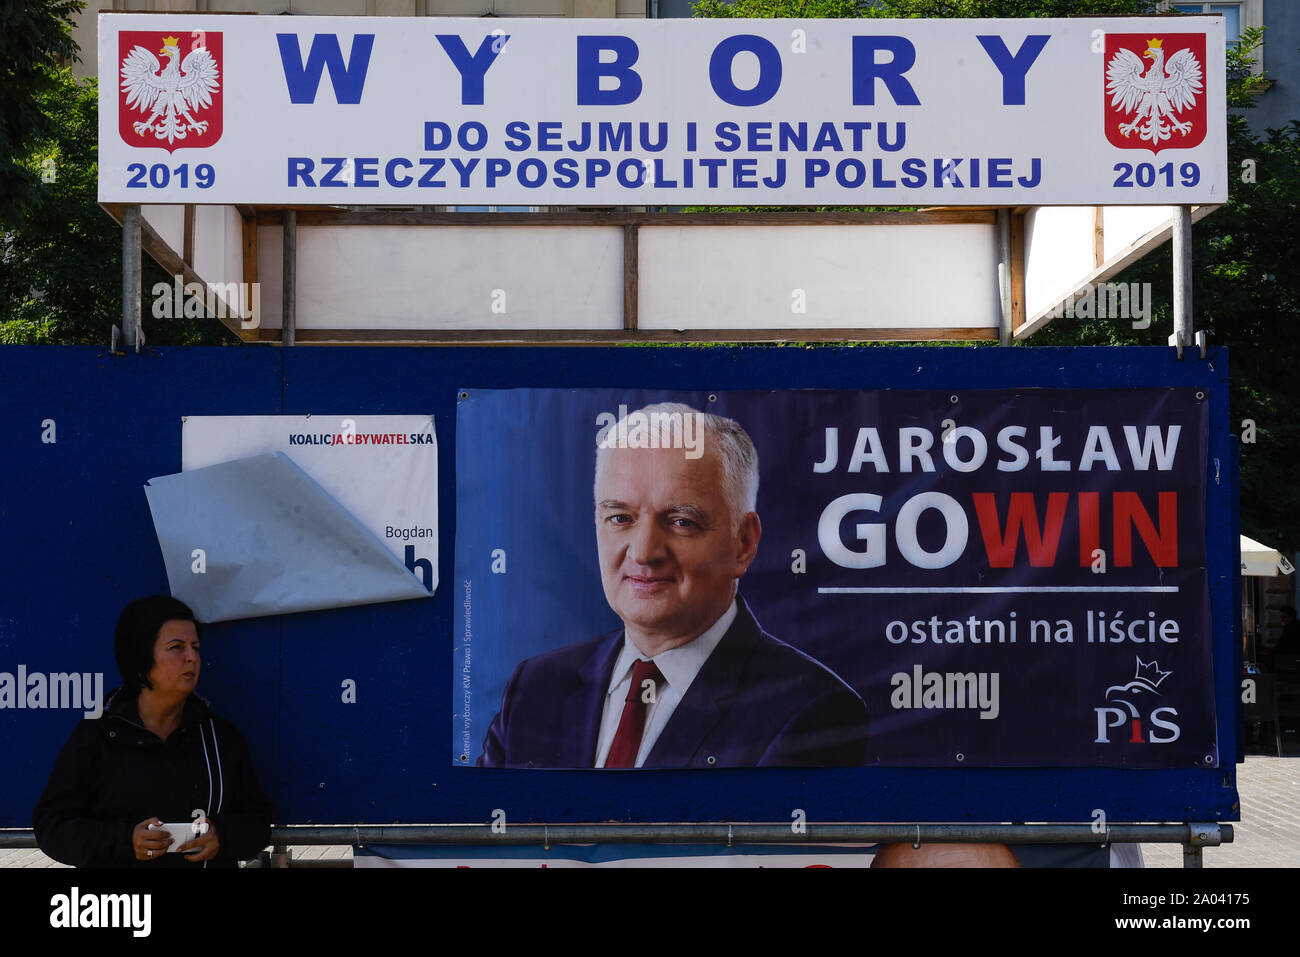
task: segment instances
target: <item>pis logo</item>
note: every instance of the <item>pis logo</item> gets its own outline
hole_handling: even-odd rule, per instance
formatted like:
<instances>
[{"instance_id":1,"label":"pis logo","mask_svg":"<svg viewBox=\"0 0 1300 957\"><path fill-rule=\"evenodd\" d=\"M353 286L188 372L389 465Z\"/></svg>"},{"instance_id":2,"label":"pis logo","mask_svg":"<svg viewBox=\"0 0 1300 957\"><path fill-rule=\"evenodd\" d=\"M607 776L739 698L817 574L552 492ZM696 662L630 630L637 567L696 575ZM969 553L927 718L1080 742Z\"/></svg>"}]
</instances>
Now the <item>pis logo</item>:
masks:
<instances>
[{"instance_id":1,"label":"pis logo","mask_svg":"<svg viewBox=\"0 0 1300 957\"><path fill-rule=\"evenodd\" d=\"M1181 734L1180 725L1169 719L1178 717L1177 709L1169 706L1150 707L1160 695L1158 688L1173 672L1161 671L1157 662L1144 663L1137 657L1134 679L1123 685L1110 686L1106 689L1105 700L1113 704L1094 708L1097 718L1097 735L1093 743L1111 744L1110 732L1127 726L1129 735L1126 744L1167 744L1178 740ZM1144 733L1142 713L1146 714L1151 728Z\"/></svg>"}]
</instances>

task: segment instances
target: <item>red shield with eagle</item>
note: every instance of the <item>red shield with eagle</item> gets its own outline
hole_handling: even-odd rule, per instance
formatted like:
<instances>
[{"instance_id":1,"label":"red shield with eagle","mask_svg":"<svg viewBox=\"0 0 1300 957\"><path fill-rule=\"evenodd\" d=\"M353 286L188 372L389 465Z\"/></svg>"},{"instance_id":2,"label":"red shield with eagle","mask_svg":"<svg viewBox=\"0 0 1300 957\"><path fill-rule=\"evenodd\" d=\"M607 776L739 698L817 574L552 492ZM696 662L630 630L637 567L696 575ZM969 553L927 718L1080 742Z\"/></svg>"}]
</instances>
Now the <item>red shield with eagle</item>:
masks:
<instances>
[{"instance_id":1,"label":"red shield with eagle","mask_svg":"<svg viewBox=\"0 0 1300 957\"><path fill-rule=\"evenodd\" d=\"M170 152L183 148L202 148L214 144L222 135L222 33L202 31L174 34L146 31L122 31L119 35L119 133L130 146L163 148Z\"/></svg>"},{"instance_id":2,"label":"red shield with eagle","mask_svg":"<svg viewBox=\"0 0 1300 957\"><path fill-rule=\"evenodd\" d=\"M1206 136L1205 34L1106 34L1104 60L1105 135L1111 144L1122 149L1148 150L1157 154L1164 149L1183 149L1198 146Z\"/></svg>"}]
</instances>

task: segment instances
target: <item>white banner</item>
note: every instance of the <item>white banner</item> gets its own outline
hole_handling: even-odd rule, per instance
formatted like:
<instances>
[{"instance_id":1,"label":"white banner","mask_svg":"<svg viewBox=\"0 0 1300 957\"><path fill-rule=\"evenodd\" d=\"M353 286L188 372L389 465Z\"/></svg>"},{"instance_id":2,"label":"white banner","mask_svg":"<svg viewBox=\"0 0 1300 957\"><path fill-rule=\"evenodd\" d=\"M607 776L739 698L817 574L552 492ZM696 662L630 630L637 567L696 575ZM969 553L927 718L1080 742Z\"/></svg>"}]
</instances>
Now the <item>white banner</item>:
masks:
<instances>
[{"instance_id":1,"label":"white banner","mask_svg":"<svg viewBox=\"0 0 1300 957\"><path fill-rule=\"evenodd\" d=\"M1221 203L1226 199L1225 36L1219 17L986 20L624 20L209 16L152 14L99 16L100 202L142 203L553 205L996 205Z\"/></svg>"},{"instance_id":2,"label":"white banner","mask_svg":"<svg viewBox=\"0 0 1300 957\"><path fill-rule=\"evenodd\" d=\"M432 592L437 590L438 576L437 444L432 415L322 415L188 416L182 420L182 468L185 472L260 454L281 451L388 548Z\"/></svg>"}]
</instances>

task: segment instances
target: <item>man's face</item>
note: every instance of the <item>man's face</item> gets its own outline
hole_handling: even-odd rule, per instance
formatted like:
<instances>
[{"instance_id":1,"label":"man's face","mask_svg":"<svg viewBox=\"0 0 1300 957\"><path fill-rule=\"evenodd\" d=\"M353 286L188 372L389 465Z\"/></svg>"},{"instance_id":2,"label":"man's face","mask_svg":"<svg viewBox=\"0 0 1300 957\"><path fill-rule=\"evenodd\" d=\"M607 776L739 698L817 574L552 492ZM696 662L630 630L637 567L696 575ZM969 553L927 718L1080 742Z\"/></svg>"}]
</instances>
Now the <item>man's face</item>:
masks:
<instances>
[{"instance_id":1,"label":"man's face","mask_svg":"<svg viewBox=\"0 0 1300 957\"><path fill-rule=\"evenodd\" d=\"M606 599L643 653L655 654L696 638L723 614L734 597L734 581L744 574L755 555L760 534L758 518L752 512L737 522L723 496L721 463L713 449L707 447L700 458L688 459L681 449L610 449L598 471L595 489L598 555Z\"/></svg>"}]
</instances>

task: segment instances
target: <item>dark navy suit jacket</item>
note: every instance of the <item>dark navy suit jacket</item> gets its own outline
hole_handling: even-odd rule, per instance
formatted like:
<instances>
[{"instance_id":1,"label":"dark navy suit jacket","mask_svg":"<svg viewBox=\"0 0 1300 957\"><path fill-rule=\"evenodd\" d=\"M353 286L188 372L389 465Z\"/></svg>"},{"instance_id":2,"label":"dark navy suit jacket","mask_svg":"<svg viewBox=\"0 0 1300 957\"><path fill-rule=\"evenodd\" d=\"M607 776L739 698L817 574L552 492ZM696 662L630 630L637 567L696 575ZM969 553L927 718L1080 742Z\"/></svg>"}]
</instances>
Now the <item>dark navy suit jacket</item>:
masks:
<instances>
[{"instance_id":1,"label":"dark navy suit jacket","mask_svg":"<svg viewBox=\"0 0 1300 957\"><path fill-rule=\"evenodd\" d=\"M643 768L790 766L856 766L866 761L868 714L860 697L826 666L763 631L740 598L737 616L690 686L644 762ZM525 660L516 669L505 690L501 708L489 728L478 764L485 767L593 768L603 709L612 669L623 646L623 629Z\"/></svg>"}]
</instances>

